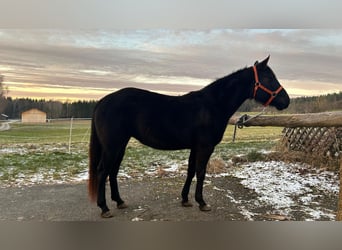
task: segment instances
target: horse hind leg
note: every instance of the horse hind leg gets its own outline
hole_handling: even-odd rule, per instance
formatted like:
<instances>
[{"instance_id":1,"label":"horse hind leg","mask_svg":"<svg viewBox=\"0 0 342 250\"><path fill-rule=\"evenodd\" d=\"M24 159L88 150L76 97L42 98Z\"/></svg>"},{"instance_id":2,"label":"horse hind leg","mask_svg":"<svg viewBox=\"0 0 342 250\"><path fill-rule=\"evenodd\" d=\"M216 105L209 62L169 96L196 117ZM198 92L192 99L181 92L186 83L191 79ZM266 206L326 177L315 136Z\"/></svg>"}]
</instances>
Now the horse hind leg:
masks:
<instances>
[{"instance_id":1,"label":"horse hind leg","mask_svg":"<svg viewBox=\"0 0 342 250\"><path fill-rule=\"evenodd\" d=\"M105 218L109 218L113 216L111 214L106 202L106 197L105 193L106 185L106 180L109 174L108 162L107 162L105 158L106 158L104 154L102 154L100 162L98 168L98 187L97 202L97 206L100 207L101 211L101 217Z\"/></svg>"},{"instance_id":2,"label":"horse hind leg","mask_svg":"<svg viewBox=\"0 0 342 250\"><path fill-rule=\"evenodd\" d=\"M117 208L119 209L123 209L128 207L125 202L121 199L119 192L117 178L118 173L120 166L121 163L124 156L125 150L127 143L118 151L118 153L113 166L109 174L110 185L111 189L111 199L117 203Z\"/></svg>"},{"instance_id":3,"label":"horse hind leg","mask_svg":"<svg viewBox=\"0 0 342 250\"><path fill-rule=\"evenodd\" d=\"M107 147L106 150L102 154L100 163L98 167L98 191L97 204L101 209L101 217L106 218L114 217L113 216L108 207L106 201L106 182L108 175L110 183L111 191L111 198L117 202L118 206L123 208L125 206L123 201L120 197L118 190L118 187L116 177L121 163L127 143L120 147L120 150L114 150L115 147Z\"/></svg>"}]
</instances>

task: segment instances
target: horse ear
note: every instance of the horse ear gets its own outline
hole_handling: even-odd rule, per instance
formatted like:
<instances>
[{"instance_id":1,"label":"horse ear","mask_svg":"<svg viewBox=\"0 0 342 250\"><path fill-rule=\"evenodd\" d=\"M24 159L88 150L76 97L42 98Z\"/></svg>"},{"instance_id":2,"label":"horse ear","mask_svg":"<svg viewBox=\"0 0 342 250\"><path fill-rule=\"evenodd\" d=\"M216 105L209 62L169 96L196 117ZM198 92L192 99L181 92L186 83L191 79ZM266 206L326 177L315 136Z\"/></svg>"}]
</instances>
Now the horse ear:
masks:
<instances>
[{"instance_id":1,"label":"horse ear","mask_svg":"<svg viewBox=\"0 0 342 250\"><path fill-rule=\"evenodd\" d=\"M255 66L260 63L257 61L254 63L254 67Z\"/></svg>"},{"instance_id":2,"label":"horse ear","mask_svg":"<svg viewBox=\"0 0 342 250\"><path fill-rule=\"evenodd\" d=\"M259 68L263 68L264 70L266 68L270 57L270 54L268 57L261 62L257 64Z\"/></svg>"}]
</instances>

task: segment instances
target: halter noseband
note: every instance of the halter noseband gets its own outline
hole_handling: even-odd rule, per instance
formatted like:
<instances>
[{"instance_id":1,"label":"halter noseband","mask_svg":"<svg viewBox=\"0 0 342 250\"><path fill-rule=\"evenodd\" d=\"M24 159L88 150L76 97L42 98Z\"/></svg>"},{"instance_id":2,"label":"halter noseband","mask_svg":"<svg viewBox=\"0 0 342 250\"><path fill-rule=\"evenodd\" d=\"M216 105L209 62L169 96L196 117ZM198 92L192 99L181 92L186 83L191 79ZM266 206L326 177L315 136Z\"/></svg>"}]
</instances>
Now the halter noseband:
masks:
<instances>
[{"instance_id":1,"label":"halter noseband","mask_svg":"<svg viewBox=\"0 0 342 250\"><path fill-rule=\"evenodd\" d=\"M254 75L255 79L255 83L253 97L255 99L257 91L259 88L266 92L266 93L270 94L270 98L268 100L264 105L265 107L269 105L278 94L283 88L281 85L276 91L271 91L271 90L267 88L259 82L258 74L257 71L256 66L253 66Z\"/></svg>"}]
</instances>

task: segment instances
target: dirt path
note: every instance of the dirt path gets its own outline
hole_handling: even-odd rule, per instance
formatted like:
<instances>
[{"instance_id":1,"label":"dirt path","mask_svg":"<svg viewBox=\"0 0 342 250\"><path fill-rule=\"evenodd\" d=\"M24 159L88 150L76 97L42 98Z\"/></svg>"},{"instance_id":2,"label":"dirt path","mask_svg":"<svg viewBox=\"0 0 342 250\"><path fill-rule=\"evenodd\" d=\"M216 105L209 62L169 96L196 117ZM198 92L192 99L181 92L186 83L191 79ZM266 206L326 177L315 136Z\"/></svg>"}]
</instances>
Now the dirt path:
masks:
<instances>
[{"instance_id":1,"label":"dirt path","mask_svg":"<svg viewBox=\"0 0 342 250\"><path fill-rule=\"evenodd\" d=\"M241 194L246 198L252 199L255 195L250 190L246 189L234 178L221 177L223 178L209 178L205 188L205 196L208 202L213 207L211 212L200 212L197 205L191 208L184 208L180 206L180 191L183 184L183 178L158 178L138 180L129 180L121 181L120 185L121 193L130 208L123 210L119 210L115 208L115 204L110 202L114 216L110 221L191 221L238 220L247 220L249 216L243 214L244 210L226 194L225 190L229 189L237 200ZM78 184L68 184L36 186L21 188L6 188L0 189L0 220L39 221L95 221L102 220L99 215L100 210L96 206L88 201L86 183L80 183ZM259 212L267 208L258 208ZM194 190L190 191L193 195Z\"/></svg>"},{"instance_id":2,"label":"dirt path","mask_svg":"<svg viewBox=\"0 0 342 250\"><path fill-rule=\"evenodd\" d=\"M275 220L305 220L307 215L299 208L289 217L277 213L273 207L257 201L259 196L253 190L246 188L240 183L240 179L230 176L225 177L207 178L204 188L204 196L206 200L212 207L212 212L200 212L194 200L194 183L190 194L190 198L196 206L189 208L180 207L180 194L184 181L184 177L146 178L139 180L128 179L119 181L121 196L130 207L120 211L115 208L115 204L109 200L109 192L107 192L107 201L115 216L107 221L218 221ZM99 215L100 211L95 204L89 202L87 195L87 187L86 182L74 184L46 185L40 185L29 187L13 187L0 189L0 220L21 221L104 221ZM329 210L337 207L337 197L332 197L324 203Z\"/></svg>"}]
</instances>

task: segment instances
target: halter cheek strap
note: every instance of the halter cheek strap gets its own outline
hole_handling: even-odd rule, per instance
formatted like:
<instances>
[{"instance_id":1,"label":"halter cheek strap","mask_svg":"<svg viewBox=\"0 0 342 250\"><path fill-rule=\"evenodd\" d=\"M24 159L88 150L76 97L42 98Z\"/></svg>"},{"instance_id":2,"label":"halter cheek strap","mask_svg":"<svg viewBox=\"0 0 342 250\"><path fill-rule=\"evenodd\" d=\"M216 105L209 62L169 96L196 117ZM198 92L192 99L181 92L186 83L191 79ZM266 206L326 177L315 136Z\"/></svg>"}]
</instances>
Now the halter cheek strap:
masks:
<instances>
[{"instance_id":1,"label":"halter cheek strap","mask_svg":"<svg viewBox=\"0 0 342 250\"><path fill-rule=\"evenodd\" d=\"M269 97L268 101L263 104L265 107L269 105L278 94L283 88L281 85L276 91L272 91L261 84L259 80L257 71L256 66L253 66L253 68L255 80L254 90L253 97L255 99L258 89L260 89L264 91L269 94L270 94L270 99Z\"/></svg>"}]
</instances>

